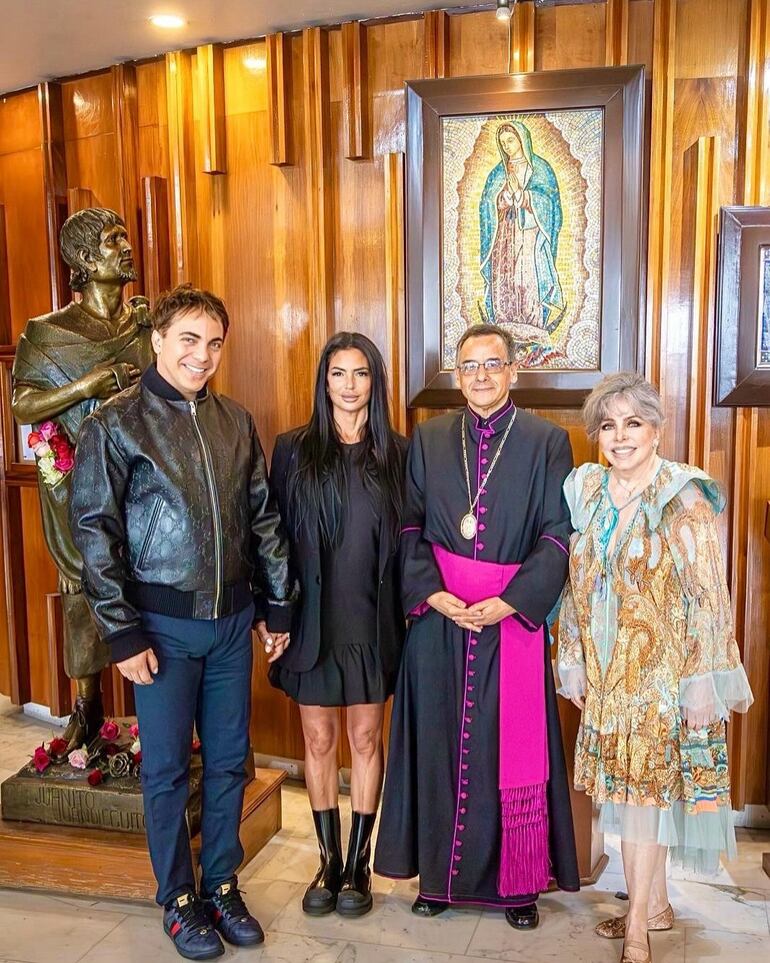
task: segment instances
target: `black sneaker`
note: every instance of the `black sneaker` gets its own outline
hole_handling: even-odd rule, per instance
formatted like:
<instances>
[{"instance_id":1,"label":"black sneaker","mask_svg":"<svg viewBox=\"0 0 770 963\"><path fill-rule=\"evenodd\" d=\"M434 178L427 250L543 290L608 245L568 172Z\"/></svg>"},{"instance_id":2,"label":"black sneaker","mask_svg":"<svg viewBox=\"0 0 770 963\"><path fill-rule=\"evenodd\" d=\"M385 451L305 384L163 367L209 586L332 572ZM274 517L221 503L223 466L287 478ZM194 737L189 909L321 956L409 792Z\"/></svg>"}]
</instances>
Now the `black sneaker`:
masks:
<instances>
[{"instance_id":1,"label":"black sneaker","mask_svg":"<svg viewBox=\"0 0 770 963\"><path fill-rule=\"evenodd\" d=\"M237 880L233 878L220 885L211 896L204 899L204 903L208 917L221 935L228 942L237 946L248 946L264 942L264 933L259 923L250 913L244 902L237 885Z\"/></svg>"},{"instance_id":2,"label":"black sneaker","mask_svg":"<svg viewBox=\"0 0 770 963\"><path fill-rule=\"evenodd\" d=\"M164 930L172 940L177 951L182 957L192 960L209 960L221 956L224 952L223 944L206 915L203 904L196 894L189 891L180 895L165 908L163 920Z\"/></svg>"}]
</instances>

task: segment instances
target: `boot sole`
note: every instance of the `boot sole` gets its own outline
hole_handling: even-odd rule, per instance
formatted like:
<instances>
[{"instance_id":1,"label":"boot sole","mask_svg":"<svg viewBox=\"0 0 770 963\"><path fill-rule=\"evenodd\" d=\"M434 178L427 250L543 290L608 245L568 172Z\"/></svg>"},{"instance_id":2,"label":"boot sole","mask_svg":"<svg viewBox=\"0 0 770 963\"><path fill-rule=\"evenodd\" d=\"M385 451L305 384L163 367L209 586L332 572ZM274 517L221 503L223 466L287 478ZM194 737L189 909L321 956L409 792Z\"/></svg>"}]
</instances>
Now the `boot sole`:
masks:
<instances>
[{"instance_id":1,"label":"boot sole","mask_svg":"<svg viewBox=\"0 0 770 963\"><path fill-rule=\"evenodd\" d=\"M336 908L336 901L325 905L316 906L312 905L306 905L303 901L302 906L302 911L307 915L317 917L328 915L334 912Z\"/></svg>"},{"instance_id":2,"label":"boot sole","mask_svg":"<svg viewBox=\"0 0 770 963\"><path fill-rule=\"evenodd\" d=\"M357 904L347 905L338 901L336 909L338 914L345 917L360 917L370 912L373 906L373 900L370 895L368 902L361 904Z\"/></svg>"}]
</instances>

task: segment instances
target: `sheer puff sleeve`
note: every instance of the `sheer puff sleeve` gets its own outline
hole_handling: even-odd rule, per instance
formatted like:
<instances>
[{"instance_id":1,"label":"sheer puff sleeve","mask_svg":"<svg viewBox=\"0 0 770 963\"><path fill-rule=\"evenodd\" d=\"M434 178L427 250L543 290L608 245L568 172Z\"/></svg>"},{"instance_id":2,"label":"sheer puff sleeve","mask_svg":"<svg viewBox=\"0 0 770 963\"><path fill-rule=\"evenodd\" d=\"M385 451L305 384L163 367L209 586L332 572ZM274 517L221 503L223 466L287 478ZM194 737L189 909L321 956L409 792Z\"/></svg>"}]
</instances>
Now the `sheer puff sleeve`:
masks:
<instances>
[{"instance_id":1,"label":"sheer puff sleeve","mask_svg":"<svg viewBox=\"0 0 770 963\"><path fill-rule=\"evenodd\" d=\"M754 700L741 660L734 634L730 602L717 532L716 515L724 507L724 500L711 479L694 469L688 469L692 474L666 505L662 513L662 526L676 565L687 604L686 659L680 683L680 703L683 714L690 725L704 725L717 718L727 719L731 711L745 712Z\"/></svg>"},{"instance_id":2,"label":"sheer puff sleeve","mask_svg":"<svg viewBox=\"0 0 770 963\"><path fill-rule=\"evenodd\" d=\"M587 682L583 648L571 586L568 580L565 587L559 614L557 671L559 682L557 693L570 700L583 698L586 692Z\"/></svg>"},{"instance_id":3,"label":"sheer puff sleeve","mask_svg":"<svg viewBox=\"0 0 770 963\"><path fill-rule=\"evenodd\" d=\"M557 693L570 700L581 699L586 695L587 683L583 644L571 582L568 576L559 611L557 668L558 680ZM572 470L564 483L564 494L570 513L571 523L575 531L571 538L571 543L584 532L598 503L598 494L604 470L599 465L585 464Z\"/></svg>"}]
</instances>

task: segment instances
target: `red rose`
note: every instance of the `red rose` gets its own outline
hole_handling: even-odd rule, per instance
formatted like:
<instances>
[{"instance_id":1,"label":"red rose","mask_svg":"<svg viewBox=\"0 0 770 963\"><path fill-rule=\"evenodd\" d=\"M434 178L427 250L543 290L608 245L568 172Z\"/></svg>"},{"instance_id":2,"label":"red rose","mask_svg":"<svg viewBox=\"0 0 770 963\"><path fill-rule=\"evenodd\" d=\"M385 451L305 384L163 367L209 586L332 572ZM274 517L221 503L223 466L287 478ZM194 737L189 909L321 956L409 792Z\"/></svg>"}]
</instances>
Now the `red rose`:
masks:
<instances>
[{"instance_id":1,"label":"red rose","mask_svg":"<svg viewBox=\"0 0 770 963\"><path fill-rule=\"evenodd\" d=\"M48 747L49 754L54 755L62 755L66 750L68 746L68 741L58 737L51 740Z\"/></svg>"},{"instance_id":2,"label":"red rose","mask_svg":"<svg viewBox=\"0 0 770 963\"><path fill-rule=\"evenodd\" d=\"M69 444L66 438L58 435L50 437L49 446L56 454L66 454L69 450Z\"/></svg>"},{"instance_id":3,"label":"red rose","mask_svg":"<svg viewBox=\"0 0 770 963\"><path fill-rule=\"evenodd\" d=\"M119 747L113 743L108 743L104 748L104 753L108 758L113 756L119 753L120 751Z\"/></svg>"},{"instance_id":4,"label":"red rose","mask_svg":"<svg viewBox=\"0 0 770 963\"><path fill-rule=\"evenodd\" d=\"M27 444L31 449L36 445L41 443L42 439L39 433L35 432L31 432L27 438Z\"/></svg>"},{"instance_id":5,"label":"red rose","mask_svg":"<svg viewBox=\"0 0 770 963\"><path fill-rule=\"evenodd\" d=\"M111 742L118 738L120 734L120 727L117 722L111 719L107 719L102 725L99 732L100 737L106 741Z\"/></svg>"},{"instance_id":6,"label":"red rose","mask_svg":"<svg viewBox=\"0 0 770 963\"><path fill-rule=\"evenodd\" d=\"M74 457L68 452L64 453L56 453L54 461L54 467L64 474L72 470L74 466Z\"/></svg>"},{"instance_id":7,"label":"red rose","mask_svg":"<svg viewBox=\"0 0 770 963\"><path fill-rule=\"evenodd\" d=\"M191 746L192 753L199 753L201 750L201 741L198 739L193 739Z\"/></svg>"},{"instance_id":8,"label":"red rose","mask_svg":"<svg viewBox=\"0 0 770 963\"><path fill-rule=\"evenodd\" d=\"M142 752L141 750L136 753L132 754L132 760L135 765L140 765L142 761Z\"/></svg>"},{"instance_id":9,"label":"red rose","mask_svg":"<svg viewBox=\"0 0 770 963\"><path fill-rule=\"evenodd\" d=\"M103 780L103 775L100 769L97 768L89 772L87 779L89 786L96 786L100 784Z\"/></svg>"},{"instance_id":10,"label":"red rose","mask_svg":"<svg viewBox=\"0 0 770 963\"><path fill-rule=\"evenodd\" d=\"M40 747L36 748L33 758L33 763L38 773L43 773L51 764L50 756L42 744Z\"/></svg>"}]
</instances>

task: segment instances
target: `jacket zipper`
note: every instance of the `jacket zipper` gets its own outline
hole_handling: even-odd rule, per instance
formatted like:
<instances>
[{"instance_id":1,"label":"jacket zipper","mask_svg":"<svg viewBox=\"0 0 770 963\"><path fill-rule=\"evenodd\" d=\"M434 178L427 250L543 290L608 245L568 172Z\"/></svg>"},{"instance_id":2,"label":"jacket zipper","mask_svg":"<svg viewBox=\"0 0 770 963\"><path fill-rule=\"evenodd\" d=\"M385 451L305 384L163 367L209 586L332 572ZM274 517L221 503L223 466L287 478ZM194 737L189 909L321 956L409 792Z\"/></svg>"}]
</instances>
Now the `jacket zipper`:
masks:
<instances>
[{"instance_id":1,"label":"jacket zipper","mask_svg":"<svg viewBox=\"0 0 770 963\"><path fill-rule=\"evenodd\" d=\"M197 407L196 402L190 400L189 404L194 427L197 434L202 454L204 468L211 504L214 529L215 564L215 583L214 618L218 618L220 614L223 575L222 570L222 539L221 520L218 496L215 484L210 451L200 427L197 417Z\"/></svg>"}]
</instances>

